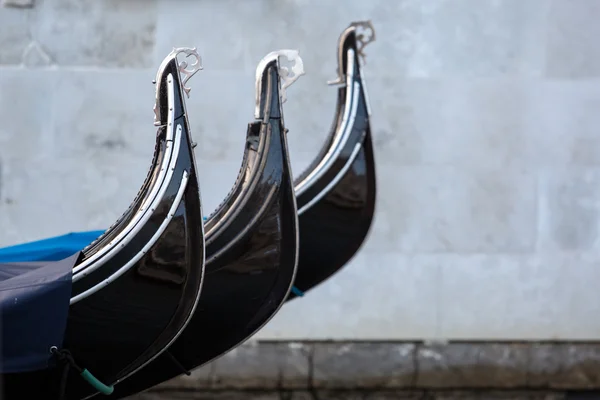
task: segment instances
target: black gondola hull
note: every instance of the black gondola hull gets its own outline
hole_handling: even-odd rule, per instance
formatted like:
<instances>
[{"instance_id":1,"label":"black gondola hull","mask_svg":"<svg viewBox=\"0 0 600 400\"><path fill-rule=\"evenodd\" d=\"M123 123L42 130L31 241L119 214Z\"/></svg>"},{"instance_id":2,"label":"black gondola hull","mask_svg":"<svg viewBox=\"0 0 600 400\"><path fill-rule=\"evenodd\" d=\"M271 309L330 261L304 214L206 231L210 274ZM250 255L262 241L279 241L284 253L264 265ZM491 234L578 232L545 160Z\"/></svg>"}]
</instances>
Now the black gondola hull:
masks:
<instances>
[{"instance_id":1,"label":"black gondola hull","mask_svg":"<svg viewBox=\"0 0 600 400\"><path fill-rule=\"evenodd\" d=\"M179 338L168 351L129 379L116 386L112 399L126 397L182 374L185 370L194 369L220 356L243 342L258 330L278 311L289 292L295 276L298 256L298 226L296 201L293 189L286 136L280 114L277 65L274 61L265 68L267 98L263 106L266 110L265 122L254 122L249 125L247 137L247 151L238 182L245 181L249 186L253 180L255 184L239 208L228 207L225 203L206 223L207 262L202 295L195 313L190 323ZM237 214L218 235L212 236L211 229L218 225L226 209ZM252 163L259 166L260 173L253 179L244 179L244 168L250 169ZM265 144L264 154L256 150L261 139ZM231 205L237 201L236 196L229 196L225 202Z\"/></svg>"},{"instance_id":2,"label":"black gondola hull","mask_svg":"<svg viewBox=\"0 0 600 400\"><path fill-rule=\"evenodd\" d=\"M336 186L323 198L305 211L299 216L300 234L300 249L297 274L293 285L302 292L306 292L323 282L337 272L352 259L362 246L368 236L374 215L376 195L376 183L373 152L370 134L369 132L362 141L362 147L352 164ZM287 301L298 296L290 292Z\"/></svg>"},{"instance_id":3,"label":"black gondola hull","mask_svg":"<svg viewBox=\"0 0 600 400\"><path fill-rule=\"evenodd\" d=\"M162 79L158 79L160 100L168 104L171 118L159 131L153 166L140 192L127 212L104 236L114 240L105 242L106 247L98 246L101 240L88 247L88 257L83 256L74 269L71 299L63 347L71 352L76 363L89 371L103 383L112 385L126 378L156 357L175 340L189 320L197 304L204 274L204 235L202 214L193 153L175 54L164 67ZM32 373L3 375L5 399L38 398L57 398L64 372L59 365ZM77 371L70 369L65 399L77 400L98 393L89 383L77 376ZM137 221L129 230L124 228L132 221ZM162 163L167 152L171 158ZM122 231L122 240L115 240Z\"/></svg>"},{"instance_id":4,"label":"black gondola hull","mask_svg":"<svg viewBox=\"0 0 600 400\"><path fill-rule=\"evenodd\" d=\"M338 90L337 108L331 133L319 154L307 169L295 181L300 227L300 251L297 274L294 283L297 291L289 294L287 301L296 298L298 293L305 293L326 280L348 263L361 248L369 233L375 211L376 193L375 163L370 126L370 115L367 95L360 65L357 31L352 29L343 32L338 47L339 55L340 81L346 81L343 87ZM338 151L334 158L327 153ZM336 144L336 140L343 140L343 145ZM311 180L311 175L317 176Z\"/></svg>"}]
</instances>

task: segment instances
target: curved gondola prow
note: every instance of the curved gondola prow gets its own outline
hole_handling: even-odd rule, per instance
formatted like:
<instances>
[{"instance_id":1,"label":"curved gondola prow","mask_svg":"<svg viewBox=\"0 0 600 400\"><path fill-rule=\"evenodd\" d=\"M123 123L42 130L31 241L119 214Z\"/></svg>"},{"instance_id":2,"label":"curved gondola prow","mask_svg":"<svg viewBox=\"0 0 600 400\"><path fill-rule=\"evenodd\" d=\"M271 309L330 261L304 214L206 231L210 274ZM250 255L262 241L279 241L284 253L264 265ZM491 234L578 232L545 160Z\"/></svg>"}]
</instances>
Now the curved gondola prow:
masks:
<instances>
[{"instance_id":1,"label":"curved gondola prow","mask_svg":"<svg viewBox=\"0 0 600 400\"><path fill-rule=\"evenodd\" d=\"M371 112L360 58L364 58L363 48L376 38L371 21L352 22L340 36L338 47L338 78L328 83L342 86L338 88L338 99L332 132L317 157L297 180L295 185L300 219L300 232L301 242L299 267L295 285L299 293L305 292L322 282L339 270L357 253L368 236L374 213L376 194L375 164L370 125ZM289 299L295 298L297 294L291 293Z\"/></svg>"},{"instance_id":2,"label":"curved gondola prow","mask_svg":"<svg viewBox=\"0 0 600 400\"><path fill-rule=\"evenodd\" d=\"M77 270L81 269L98 258L106 251L119 243L144 210L144 205L148 204L153 194L149 189L156 186L159 179L159 165L163 162L166 155L165 141L159 139L166 134L166 125L167 111L165 107L167 101L164 84L162 88L157 88L154 109L154 125L159 127L157 134L157 140L150 168L142 186L126 211L101 235L85 247L80 261L77 266ZM180 65L177 75L181 72L185 75L182 85L182 89L188 97L191 89L184 86L186 82L197 72L202 69L201 60L195 49L181 48L174 48L172 53L164 59L159 68L159 72L165 68L174 54L184 53L188 56L198 57L197 62L191 65L191 69L186 69L187 63ZM182 105L183 112L187 115L185 101ZM161 123L161 115L163 120Z\"/></svg>"},{"instance_id":3,"label":"curved gondola prow","mask_svg":"<svg viewBox=\"0 0 600 400\"><path fill-rule=\"evenodd\" d=\"M176 48L165 58L157 75L157 96L163 97L155 102L160 106L155 108L155 125L169 128L171 123L176 132L185 131L185 139L181 138L181 149L182 157L173 168L183 170L183 181L180 187L183 192L179 204L175 206L181 192L177 193L170 217L179 211L184 218L182 222L184 229L187 234L185 238L186 244L184 251L177 254L170 253L169 249L173 248L179 244L165 247L168 253L162 257L167 259L161 263L157 260L161 250L159 246L154 246L155 253L151 258L155 265L141 264L137 271L139 275L156 281L173 283L184 287L180 303L168 326L154 342L151 347L126 369L121 371L115 378L115 384L129 377L156 358L178 338L191 319L200 297L204 272L205 256L203 215L197 173L197 167L184 95L189 96L191 88L185 86L188 80L197 72L202 69L201 60L195 49L183 48ZM179 63L177 57L181 52L198 60L188 70L185 62ZM169 237L165 237L166 242L180 240L177 231ZM165 232L168 232L169 224L164 222ZM182 228L174 223L174 229ZM174 262L173 258L181 258ZM178 268L172 268L174 263ZM151 247L147 246L149 252ZM183 80L180 74L184 75Z\"/></svg>"},{"instance_id":4,"label":"curved gondola prow","mask_svg":"<svg viewBox=\"0 0 600 400\"><path fill-rule=\"evenodd\" d=\"M139 203L122 230L116 236L121 236L120 241L111 241L111 246L101 246L93 256L73 267L70 304L66 329L63 342L56 344L57 352L70 351L76 364L94 374L99 381L105 383L104 390L128 377L160 354L176 339L186 326L196 307L202 286L204 267L204 238L201 206L194 157L182 93L186 90L180 80L175 55L171 53L169 61L159 72L159 104L168 103L168 111L156 139L161 156L154 158L152 176ZM7 399L34 398L58 398L59 385L65 376L58 359L56 364L33 372L3 375L4 393ZM72 372L67 384L66 399L79 399L97 394L96 389Z\"/></svg>"},{"instance_id":5,"label":"curved gondola prow","mask_svg":"<svg viewBox=\"0 0 600 400\"><path fill-rule=\"evenodd\" d=\"M302 208L302 203L310 201L313 196L303 196L325 174L330 170L335 174L335 169L332 164L336 161L342 151L348 146L352 147L357 142L362 140L361 136L357 135L352 125L354 121L359 104L356 100L359 96L363 96L368 118L371 114L363 71L360 64L360 58L365 58L364 47L376 39L374 29L370 21L352 22L341 34L338 42L337 53L338 64L337 71L338 77L327 84L338 86L338 93L334 117L331 129L326 141L313 161L295 180L295 186L296 194L299 200L299 207ZM367 34L361 32L366 30Z\"/></svg>"},{"instance_id":6,"label":"curved gondola prow","mask_svg":"<svg viewBox=\"0 0 600 400\"><path fill-rule=\"evenodd\" d=\"M185 85L192 73L176 61L181 52L199 57L194 49L174 49L160 66L156 81L155 123L160 131L157 139L166 150L157 176L135 217L131 228L119 243L73 276L74 288L65 344L73 350L74 355L99 376L103 382L115 385L130 377L165 351L179 336L191 319L199 299L203 281L205 258L203 221L195 158L185 106L184 94L190 91ZM75 398L84 396L91 397L96 394L80 383L72 389ZM114 352L109 358L108 351Z\"/></svg>"},{"instance_id":7,"label":"curved gondola prow","mask_svg":"<svg viewBox=\"0 0 600 400\"><path fill-rule=\"evenodd\" d=\"M271 134L261 133L263 124L272 124L271 118L279 120L278 128L284 129L283 112L282 108L286 98L286 89L305 73L302 60L296 50L279 50L268 54L258 64L255 76L255 121L248 124L245 147L240 171L233 187L225 198L213 212L208 217L205 224L207 254L211 254L207 261L213 260L227 250L227 244L235 241L230 227L234 223L245 228L242 233L251 229L248 223L260 219L260 215L246 213L247 203L260 183L261 175L265 169L265 164L271 157ZM293 63L291 70L280 63L282 57ZM234 236L241 236L237 232ZM252 212L256 211L251 207Z\"/></svg>"},{"instance_id":8,"label":"curved gondola prow","mask_svg":"<svg viewBox=\"0 0 600 400\"><path fill-rule=\"evenodd\" d=\"M236 236L232 237L229 244L217 250L218 255L208 255L207 269L208 279L215 279L201 300L205 307L205 326L214 327L201 333L203 339L213 344L207 348L197 349L197 355L185 354L184 342L176 349L179 360L188 368L195 368L211 361L241 344L264 326L279 310L290 292L296 275L299 253L299 240L297 207L292 181L292 174L283 115L283 104L286 100L286 89L305 73L301 59L297 50L280 50L268 54L258 65L256 71L256 86L255 121L249 125L249 131L258 137L260 143L265 142L265 153L259 155L260 175L256 177L258 182L246 203L246 209L241 212L232 227ZM223 309L218 305L227 302L233 303L228 309L229 318L221 316ZM284 58L293 63L291 68L281 65ZM237 259L232 260L231 254L238 254ZM199 312L198 320L203 321L203 315ZM186 339L191 340L192 336L186 332Z\"/></svg>"},{"instance_id":9,"label":"curved gondola prow","mask_svg":"<svg viewBox=\"0 0 600 400\"><path fill-rule=\"evenodd\" d=\"M285 128L282 119L282 104L285 94L280 96L280 88L284 89L303 72L301 63L291 70L297 75L280 78L279 71L291 72L280 65L280 57L287 52L274 52L257 66L257 80L255 120L248 125L248 137L253 142L247 154L251 159L242 163L246 179L237 182L241 188L228 197L228 202L234 202L239 195L246 197L237 208L235 217L225 213L214 215L213 227L222 219L228 219L227 227L222 228L207 250L207 261L204 288L196 313L184 332L165 354L116 387L112 398L120 398L137 393L209 362L238 346L258 331L278 312L291 289L297 268L299 247L298 221ZM299 62L298 52L288 52L288 56ZM217 231L206 228L208 237Z\"/></svg>"}]
</instances>

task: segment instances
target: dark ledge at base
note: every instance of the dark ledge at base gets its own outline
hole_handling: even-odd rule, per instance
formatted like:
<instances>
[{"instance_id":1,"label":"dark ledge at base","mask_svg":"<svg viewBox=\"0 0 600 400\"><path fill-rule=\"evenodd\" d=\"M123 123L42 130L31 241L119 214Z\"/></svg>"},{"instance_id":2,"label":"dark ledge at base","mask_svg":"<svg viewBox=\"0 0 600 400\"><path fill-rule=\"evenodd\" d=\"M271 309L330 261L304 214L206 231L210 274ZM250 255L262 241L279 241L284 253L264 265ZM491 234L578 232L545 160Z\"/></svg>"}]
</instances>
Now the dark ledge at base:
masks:
<instances>
[{"instance_id":1,"label":"dark ledge at base","mask_svg":"<svg viewBox=\"0 0 600 400\"><path fill-rule=\"evenodd\" d=\"M187 392L256 390L267 391L326 391L353 390L379 392L404 390L413 391L431 390L452 391L471 390L530 391L555 391L600 389L600 343L542 343L538 342L506 343L489 342L467 343L427 344L416 342L252 342L238 348L208 365L194 371L191 376L183 376L158 386L151 391ZM448 399L454 397L434 397Z\"/></svg>"},{"instance_id":2,"label":"dark ledge at base","mask_svg":"<svg viewBox=\"0 0 600 400\"><path fill-rule=\"evenodd\" d=\"M334 390L286 391L186 391L167 390L161 392L157 391L140 394L132 397L127 400L261 400L596 400L600 399L600 393L569 393L557 391L523 391L489 391L485 390L459 391L392 390L378 391Z\"/></svg>"}]
</instances>

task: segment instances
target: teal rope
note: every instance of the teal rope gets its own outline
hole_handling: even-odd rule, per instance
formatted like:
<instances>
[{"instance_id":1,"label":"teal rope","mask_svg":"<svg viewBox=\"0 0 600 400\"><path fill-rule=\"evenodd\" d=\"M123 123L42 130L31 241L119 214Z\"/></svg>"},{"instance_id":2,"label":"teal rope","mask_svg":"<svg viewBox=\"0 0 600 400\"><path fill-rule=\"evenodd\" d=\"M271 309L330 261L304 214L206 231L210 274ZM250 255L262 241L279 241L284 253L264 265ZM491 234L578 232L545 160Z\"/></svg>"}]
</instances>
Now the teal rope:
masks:
<instances>
[{"instance_id":1,"label":"teal rope","mask_svg":"<svg viewBox=\"0 0 600 400\"><path fill-rule=\"evenodd\" d=\"M293 294L297 296L302 297L304 296L304 292L297 288L298 287L292 286L292 288L291 290Z\"/></svg>"},{"instance_id":2,"label":"teal rope","mask_svg":"<svg viewBox=\"0 0 600 400\"><path fill-rule=\"evenodd\" d=\"M59 360L67 362L71 366L78 371L80 375L84 380L101 393L105 395L109 395L113 393L114 389L113 385L106 385L99 380L90 372L86 369L80 367L75 361L72 355L69 351L65 349L59 350L56 346L52 346L50 350L51 354L55 355ZM64 385L62 390L60 391L64 390Z\"/></svg>"},{"instance_id":3,"label":"teal rope","mask_svg":"<svg viewBox=\"0 0 600 400\"><path fill-rule=\"evenodd\" d=\"M105 395L109 395L113 393L114 389L113 385L109 386L105 385L86 369L83 369L80 375L87 382L93 387L101 393Z\"/></svg>"}]
</instances>

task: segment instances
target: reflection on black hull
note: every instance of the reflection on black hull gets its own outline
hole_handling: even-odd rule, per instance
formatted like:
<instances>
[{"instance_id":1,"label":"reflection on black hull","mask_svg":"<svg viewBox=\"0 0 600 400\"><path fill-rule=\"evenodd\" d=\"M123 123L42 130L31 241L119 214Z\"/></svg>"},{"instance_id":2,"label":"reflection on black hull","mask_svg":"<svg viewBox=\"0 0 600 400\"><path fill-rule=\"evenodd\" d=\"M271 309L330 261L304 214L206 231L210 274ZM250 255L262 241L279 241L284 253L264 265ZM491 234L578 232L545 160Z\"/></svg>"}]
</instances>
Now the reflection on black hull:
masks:
<instances>
[{"instance_id":1,"label":"reflection on black hull","mask_svg":"<svg viewBox=\"0 0 600 400\"><path fill-rule=\"evenodd\" d=\"M278 311L289 292L295 275L298 253L298 227L296 202L293 190L286 135L281 113L279 61L277 53L265 57L257 69L257 121L249 124L243 164L234 188L205 224L207 264L203 292L197 309L190 323L177 341L161 356L129 379L116 386L112 398L120 398L131 395L179 375L186 369L194 369L225 353L247 339L259 329Z\"/></svg>"},{"instance_id":2,"label":"reflection on black hull","mask_svg":"<svg viewBox=\"0 0 600 400\"><path fill-rule=\"evenodd\" d=\"M305 211L299 216L300 232L300 252L297 272L294 286L304 293L321 283L339 270L357 253L367 236L373 219L376 193L376 184L372 144L369 132L364 138L362 147L348 171L334 188L321 200ZM287 300L294 299L297 295L291 292Z\"/></svg>"},{"instance_id":3,"label":"reflection on black hull","mask_svg":"<svg viewBox=\"0 0 600 400\"><path fill-rule=\"evenodd\" d=\"M332 131L318 156L302 175L295 182L300 224L300 252L297 275L294 284L300 293L306 292L325 280L339 270L357 253L367 236L373 219L376 195L375 163L369 122L370 114L364 81L359 58L365 45L374 39L374 31L370 22L353 23L342 33L338 46L339 77L335 83L344 85L338 89L338 103ZM291 292L287 300L295 298L296 294Z\"/></svg>"},{"instance_id":4,"label":"reflection on black hull","mask_svg":"<svg viewBox=\"0 0 600 400\"><path fill-rule=\"evenodd\" d=\"M198 301L204 272L204 237L201 207L195 165L177 60L178 51L174 51L164 61L157 77L157 102L160 127L158 131L156 151L152 168L139 194L123 217L98 240L84 251L83 257L73 270L73 286L64 346L72 353L77 364L87 369L105 384L112 385L128 377L163 352L182 331L194 311ZM58 367L30 374L5 376L5 398L56 398L63 371ZM98 393L72 369L66 389L66 399L80 399Z\"/></svg>"}]
</instances>

